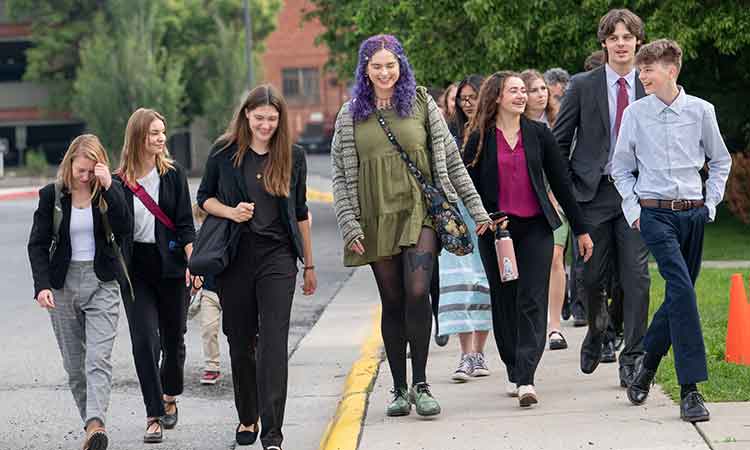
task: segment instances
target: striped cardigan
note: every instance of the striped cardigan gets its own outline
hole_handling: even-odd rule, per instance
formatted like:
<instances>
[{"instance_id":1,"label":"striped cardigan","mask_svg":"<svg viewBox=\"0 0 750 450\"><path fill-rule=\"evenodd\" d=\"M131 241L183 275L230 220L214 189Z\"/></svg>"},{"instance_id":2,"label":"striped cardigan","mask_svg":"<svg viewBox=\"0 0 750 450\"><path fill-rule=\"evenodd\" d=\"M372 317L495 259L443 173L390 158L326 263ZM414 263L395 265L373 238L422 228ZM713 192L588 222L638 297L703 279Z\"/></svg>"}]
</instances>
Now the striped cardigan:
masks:
<instances>
[{"instance_id":1,"label":"striped cardigan","mask_svg":"<svg viewBox=\"0 0 750 450\"><path fill-rule=\"evenodd\" d=\"M360 209L358 192L359 184L359 163L354 134L354 122L349 110L350 102L346 102L342 107L337 117L331 149L334 207L339 229L346 248L356 239L364 239L364 234L359 223ZM463 201L474 221L478 224L487 223L491 221L483 206L480 198L464 165L460 152L436 103L423 87L417 87L425 90L429 123L429 136L431 140L431 159L433 179L436 185L451 203L457 203L459 199Z\"/></svg>"}]
</instances>

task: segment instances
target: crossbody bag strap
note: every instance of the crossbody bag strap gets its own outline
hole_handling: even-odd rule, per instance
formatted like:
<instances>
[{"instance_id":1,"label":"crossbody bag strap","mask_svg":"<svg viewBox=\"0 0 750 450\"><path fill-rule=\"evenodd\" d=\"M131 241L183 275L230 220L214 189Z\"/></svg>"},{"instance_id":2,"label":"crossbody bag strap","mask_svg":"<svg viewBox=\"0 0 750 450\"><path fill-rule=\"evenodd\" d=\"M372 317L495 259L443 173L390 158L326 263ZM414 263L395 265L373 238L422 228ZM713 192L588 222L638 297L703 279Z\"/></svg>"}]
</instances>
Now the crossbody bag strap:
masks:
<instances>
[{"instance_id":1,"label":"crossbody bag strap","mask_svg":"<svg viewBox=\"0 0 750 450\"><path fill-rule=\"evenodd\" d=\"M127 182L126 185L138 199L139 199L149 212L167 228L171 231L176 232L176 227L172 221L142 186L137 182L133 185Z\"/></svg>"},{"instance_id":2,"label":"crossbody bag strap","mask_svg":"<svg viewBox=\"0 0 750 450\"><path fill-rule=\"evenodd\" d=\"M422 173L397 140L389 127L382 114L379 110L376 110L377 120L390 142L396 149L409 170L417 180L424 192L428 189L429 183L424 177Z\"/></svg>"}]
</instances>

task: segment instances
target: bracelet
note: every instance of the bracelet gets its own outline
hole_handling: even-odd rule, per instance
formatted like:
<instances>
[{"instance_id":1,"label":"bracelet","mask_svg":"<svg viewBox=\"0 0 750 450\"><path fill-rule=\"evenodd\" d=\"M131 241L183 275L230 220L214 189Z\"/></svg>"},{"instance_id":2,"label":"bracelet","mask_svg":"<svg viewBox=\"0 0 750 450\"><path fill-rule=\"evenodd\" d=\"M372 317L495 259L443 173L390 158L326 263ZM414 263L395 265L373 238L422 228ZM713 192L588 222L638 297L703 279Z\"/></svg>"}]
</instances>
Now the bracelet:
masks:
<instances>
[{"instance_id":1,"label":"bracelet","mask_svg":"<svg viewBox=\"0 0 750 450\"><path fill-rule=\"evenodd\" d=\"M315 268L314 264L309 266L305 266L303 267L303 271L314 270Z\"/></svg>"}]
</instances>

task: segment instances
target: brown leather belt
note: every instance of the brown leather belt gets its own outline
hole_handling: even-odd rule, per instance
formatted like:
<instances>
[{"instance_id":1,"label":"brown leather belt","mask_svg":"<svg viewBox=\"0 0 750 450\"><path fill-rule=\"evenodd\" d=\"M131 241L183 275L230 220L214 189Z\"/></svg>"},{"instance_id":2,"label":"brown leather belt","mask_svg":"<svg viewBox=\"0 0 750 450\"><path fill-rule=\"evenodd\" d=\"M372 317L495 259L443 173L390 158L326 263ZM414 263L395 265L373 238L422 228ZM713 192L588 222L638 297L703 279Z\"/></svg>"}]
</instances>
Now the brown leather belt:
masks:
<instances>
[{"instance_id":1,"label":"brown leather belt","mask_svg":"<svg viewBox=\"0 0 750 450\"><path fill-rule=\"evenodd\" d=\"M683 211L704 206L704 200L670 200L648 199L640 199L640 206L647 208L651 208L666 209L674 211Z\"/></svg>"}]
</instances>

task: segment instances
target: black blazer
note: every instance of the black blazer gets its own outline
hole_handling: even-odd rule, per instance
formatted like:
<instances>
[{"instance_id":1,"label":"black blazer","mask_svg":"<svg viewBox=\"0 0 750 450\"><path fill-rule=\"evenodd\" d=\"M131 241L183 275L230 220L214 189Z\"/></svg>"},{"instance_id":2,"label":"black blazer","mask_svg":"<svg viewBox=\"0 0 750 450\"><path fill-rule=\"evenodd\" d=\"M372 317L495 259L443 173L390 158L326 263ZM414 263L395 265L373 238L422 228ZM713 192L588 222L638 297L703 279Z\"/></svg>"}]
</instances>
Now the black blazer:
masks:
<instances>
[{"instance_id":1,"label":"black blazer","mask_svg":"<svg viewBox=\"0 0 750 450\"><path fill-rule=\"evenodd\" d=\"M53 234L53 217L55 190L53 182L40 189L38 207L34 214L28 245L28 251L34 283L34 298L44 289L63 289L72 254L70 238L71 194L64 188L62 192L61 203L63 215L59 231L59 240L52 262L48 257ZM123 278L115 251L107 242L103 227L99 207L99 197L92 199L92 208L95 244L94 269L98 279L105 282ZM114 179L109 189L101 193L108 206L107 214L112 230L119 245L128 240L132 234L132 217L125 205L125 200L122 185Z\"/></svg>"},{"instance_id":2,"label":"black blazer","mask_svg":"<svg viewBox=\"0 0 750 450\"><path fill-rule=\"evenodd\" d=\"M184 277L187 266L187 261L183 248L195 240L195 230L192 213L192 206L189 188L185 171L178 164L174 162L174 170L168 170L165 174L160 176L159 192L158 205L172 221L176 228L175 232L169 230L156 218L155 223L155 240L161 258L162 278L173 278ZM131 228L134 228L134 196L131 190L123 184L126 205L130 213ZM132 274L133 236L131 236L122 249L128 267ZM121 181L119 175L114 176Z\"/></svg>"},{"instance_id":3,"label":"black blazer","mask_svg":"<svg viewBox=\"0 0 750 450\"><path fill-rule=\"evenodd\" d=\"M553 230L561 226L561 221L547 194L544 178L545 174L553 193L565 212L575 235L587 233L587 228L583 221L582 212L573 195L565 164L554 136L544 123L531 120L521 115L521 130L528 171L532 186L546 219ZM484 207L489 212L498 211L498 170L496 130L494 125L485 134L481 155L475 167L469 166L475 157L478 148L479 132L475 131L471 134L464 149L464 160L467 165L467 169L482 200Z\"/></svg>"},{"instance_id":4,"label":"black blazer","mask_svg":"<svg viewBox=\"0 0 750 450\"><path fill-rule=\"evenodd\" d=\"M252 202L247 192L246 184L241 166L235 167L232 160L237 148L235 143L223 150L215 147L208 158L202 180L197 195L198 204L202 207L206 200L215 198L231 208L242 202ZM306 204L306 174L307 170L304 149L294 144L292 150L293 165L290 183L290 197L278 197L281 219L285 223L287 231L292 238L293 246L297 257L302 261L304 256L301 236L297 222L308 220L308 208ZM240 233L239 224L232 222L232 233Z\"/></svg>"},{"instance_id":5,"label":"black blazer","mask_svg":"<svg viewBox=\"0 0 750 450\"><path fill-rule=\"evenodd\" d=\"M610 149L610 125L607 80L605 66L601 66L588 72L576 74L569 83L556 120L553 132L561 148L563 155L568 162L569 174L572 181L573 191L578 201L583 202L591 201L595 196L602 176L602 172L607 162ZM636 73L636 100L645 97L645 91Z\"/></svg>"}]
</instances>

